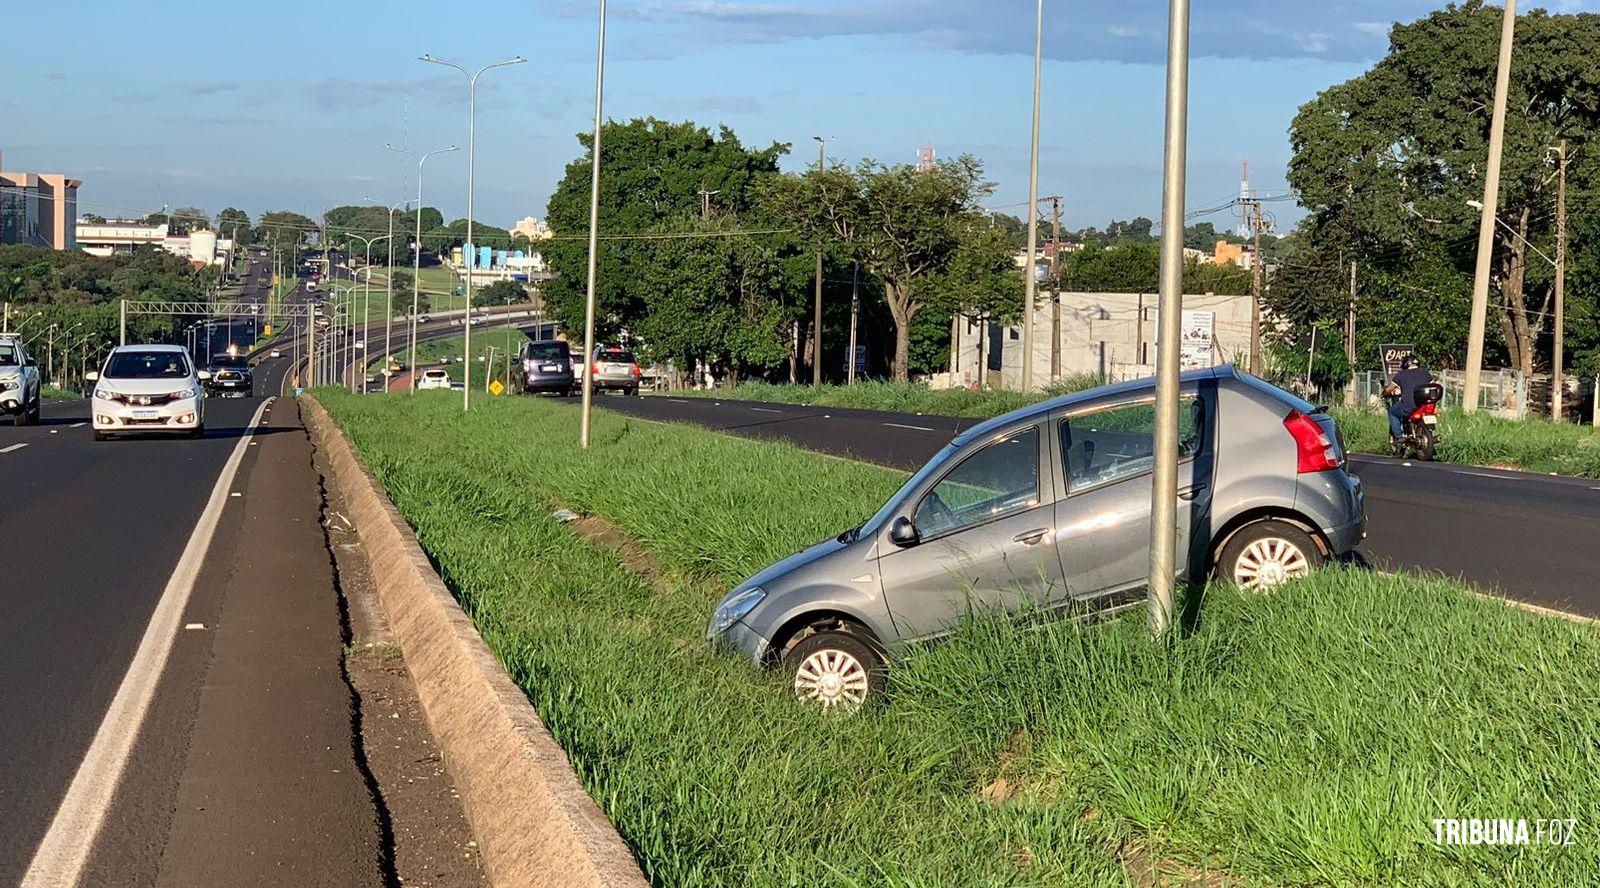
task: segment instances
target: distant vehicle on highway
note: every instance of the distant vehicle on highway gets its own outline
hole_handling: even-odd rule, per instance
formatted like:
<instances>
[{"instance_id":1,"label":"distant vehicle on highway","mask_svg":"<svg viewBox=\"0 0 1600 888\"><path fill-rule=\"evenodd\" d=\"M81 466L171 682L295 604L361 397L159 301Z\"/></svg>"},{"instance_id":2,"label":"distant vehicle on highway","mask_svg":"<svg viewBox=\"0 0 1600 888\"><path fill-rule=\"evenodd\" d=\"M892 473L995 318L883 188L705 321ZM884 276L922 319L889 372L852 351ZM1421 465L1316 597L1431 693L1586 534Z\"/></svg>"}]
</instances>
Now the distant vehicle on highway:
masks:
<instances>
[{"instance_id":1,"label":"distant vehicle on highway","mask_svg":"<svg viewBox=\"0 0 1600 888\"><path fill-rule=\"evenodd\" d=\"M982 423L956 437L863 524L778 562L734 587L714 609L708 639L758 665L785 668L794 694L828 709L857 707L884 684L883 666L915 642L942 636L971 611L1078 614L1115 612L1142 604L1148 571L1154 423L1154 379L1144 379L1055 398ZM1181 385L1178 500L1181 576L1213 575L1248 589L1267 590L1353 550L1365 536L1364 496L1334 420L1322 409L1228 365L1184 374Z\"/></svg>"},{"instance_id":2,"label":"distant vehicle on highway","mask_svg":"<svg viewBox=\"0 0 1600 888\"><path fill-rule=\"evenodd\" d=\"M42 392L40 375L34 358L28 353L21 337L14 334L0 335L0 416L9 416L15 426L35 425L39 422Z\"/></svg>"},{"instance_id":3,"label":"distant vehicle on highway","mask_svg":"<svg viewBox=\"0 0 1600 888\"><path fill-rule=\"evenodd\" d=\"M632 352L619 346L597 347L589 372L592 374L592 388L599 390L620 390L626 395L636 395L640 385L641 371Z\"/></svg>"},{"instance_id":4,"label":"distant vehicle on highway","mask_svg":"<svg viewBox=\"0 0 1600 888\"><path fill-rule=\"evenodd\" d=\"M527 394L550 393L565 395L572 393L576 385L576 378L573 371L572 356L567 342L555 340L532 341L524 345L520 355L523 372L522 391Z\"/></svg>"},{"instance_id":5,"label":"distant vehicle on highway","mask_svg":"<svg viewBox=\"0 0 1600 888\"><path fill-rule=\"evenodd\" d=\"M421 324L425 324L429 323L431 319L428 314L419 314L417 317L417 323Z\"/></svg>"},{"instance_id":6,"label":"distant vehicle on highway","mask_svg":"<svg viewBox=\"0 0 1600 888\"><path fill-rule=\"evenodd\" d=\"M218 355L213 358L211 364L206 368L210 373L210 379L203 385L208 394L225 397L246 397L253 393L253 372L248 360L242 356L226 355Z\"/></svg>"},{"instance_id":7,"label":"distant vehicle on highway","mask_svg":"<svg viewBox=\"0 0 1600 888\"><path fill-rule=\"evenodd\" d=\"M91 401L94 440L105 440L115 435L146 432L174 432L197 438L204 435L204 401L202 385L210 379L210 372L196 369L186 347L171 345L136 345L113 348L99 371L91 371L84 377L94 385Z\"/></svg>"},{"instance_id":8,"label":"distant vehicle on highway","mask_svg":"<svg viewBox=\"0 0 1600 888\"><path fill-rule=\"evenodd\" d=\"M277 349L272 349L269 353L269 358L281 358L281 350Z\"/></svg>"},{"instance_id":9,"label":"distant vehicle on highway","mask_svg":"<svg viewBox=\"0 0 1600 888\"><path fill-rule=\"evenodd\" d=\"M422 372L417 385L417 390L442 389L447 389L451 387L448 373L441 369L429 369Z\"/></svg>"}]
</instances>

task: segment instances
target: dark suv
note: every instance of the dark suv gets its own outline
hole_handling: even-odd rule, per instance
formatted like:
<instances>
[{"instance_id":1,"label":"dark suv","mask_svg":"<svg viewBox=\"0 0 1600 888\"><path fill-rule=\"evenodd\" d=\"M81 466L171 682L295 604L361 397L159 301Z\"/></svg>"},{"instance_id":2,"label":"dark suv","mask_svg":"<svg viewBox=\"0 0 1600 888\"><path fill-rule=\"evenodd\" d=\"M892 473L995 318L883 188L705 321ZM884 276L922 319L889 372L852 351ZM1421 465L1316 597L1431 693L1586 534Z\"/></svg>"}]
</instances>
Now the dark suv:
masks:
<instances>
[{"instance_id":1,"label":"dark suv","mask_svg":"<svg viewBox=\"0 0 1600 888\"><path fill-rule=\"evenodd\" d=\"M532 394L544 392L565 395L572 393L577 388L568 343L556 340L531 341L522 348L523 393Z\"/></svg>"},{"instance_id":2,"label":"dark suv","mask_svg":"<svg viewBox=\"0 0 1600 888\"><path fill-rule=\"evenodd\" d=\"M227 397L249 397L253 392L253 372L248 360L243 357L225 356L216 356L210 366L211 378L204 383L209 394Z\"/></svg>"}]
</instances>

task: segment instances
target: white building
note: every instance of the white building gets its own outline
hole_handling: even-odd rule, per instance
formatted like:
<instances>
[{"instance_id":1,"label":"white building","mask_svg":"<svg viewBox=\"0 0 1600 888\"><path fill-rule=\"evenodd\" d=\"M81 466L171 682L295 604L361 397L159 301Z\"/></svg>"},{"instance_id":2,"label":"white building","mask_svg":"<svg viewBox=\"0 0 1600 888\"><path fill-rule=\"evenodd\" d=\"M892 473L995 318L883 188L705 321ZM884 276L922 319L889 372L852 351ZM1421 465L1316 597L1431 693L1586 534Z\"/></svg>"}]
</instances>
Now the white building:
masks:
<instances>
[{"instance_id":1,"label":"white building","mask_svg":"<svg viewBox=\"0 0 1600 888\"><path fill-rule=\"evenodd\" d=\"M1158 314L1156 294L1062 292L1060 310L1060 377L1090 374L1113 380L1153 375ZM951 373L937 375L934 385L970 387L1018 388L1022 362L1021 328L961 317L952 324ZM1251 297L1204 294L1184 296L1184 350L1186 366L1200 367L1226 363L1247 364L1249 358ZM1051 379L1052 307L1049 293L1041 293L1035 307L1033 374L1036 387Z\"/></svg>"},{"instance_id":2,"label":"white building","mask_svg":"<svg viewBox=\"0 0 1600 888\"><path fill-rule=\"evenodd\" d=\"M519 221L511 230L513 237L520 235L531 241L545 240L552 237L553 233L548 224L542 220L529 216Z\"/></svg>"},{"instance_id":3,"label":"white building","mask_svg":"<svg viewBox=\"0 0 1600 888\"><path fill-rule=\"evenodd\" d=\"M158 246L175 255L185 258L198 265L217 265L227 267L231 261L234 247L232 239L219 237L216 232L200 228L186 235L171 234L168 224L150 225L135 221L110 220L103 224L78 221L76 225L77 244L83 251L96 256L128 255L141 246Z\"/></svg>"}]
</instances>

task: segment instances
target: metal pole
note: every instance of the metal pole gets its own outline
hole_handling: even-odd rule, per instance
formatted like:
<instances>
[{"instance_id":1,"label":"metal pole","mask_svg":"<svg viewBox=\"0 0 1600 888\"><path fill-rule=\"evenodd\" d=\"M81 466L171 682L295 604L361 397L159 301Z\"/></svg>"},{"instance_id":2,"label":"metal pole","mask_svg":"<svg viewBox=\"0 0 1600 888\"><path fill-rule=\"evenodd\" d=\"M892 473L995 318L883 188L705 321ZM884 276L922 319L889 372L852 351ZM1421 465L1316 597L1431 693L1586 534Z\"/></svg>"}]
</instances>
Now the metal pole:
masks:
<instances>
[{"instance_id":1,"label":"metal pole","mask_svg":"<svg viewBox=\"0 0 1600 888\"><path fill-rule=\"evenodd\" d=\"M1043 0L1036 0L1036 39L1034 61L1031 142L1030 154L1028 220L1026 244L1025 293L1023 311L1021 391L1030 391L1033 385L1034 317L1037 286L1034 263L1037 240L1038 165L1042 53Z\"/></svg>"},{"instance_id":2,"label":"metal pole","mask_svg":"<svg viewBox=\"0 0 1600 888\"><path fill-rule=\"evenodd\" d=\"M1356 347L1355 340L1356 318L1356 284L1357 262L1352 260L1351 267L1348 308L1346 327L1346 359L1350 375L1346 400L1347 406L1354 406L1356 402Z\"/></svg>"},{"instance_id":3,"label":"metal pole","mask_svg":"<svg viewBox=\"0 0 1600 888\"><path fill-rule=\"evenodd\" d=\"M1148 583L1148 628L1158 638L1169 631L1173 610L1177 532L1177 501L1180 337L1181 333L1184 209L1188 74L1189 0L1170 0L1167 69L1164 172L1160 280L1160 309L1157 350L1150 568Z\"/></svg>"},{"instance_id":4,"label":"metal pole","mask_svg":"<svg viewBox=\"0 0 1600 888\"><path fill-rule=\"evenodd\" d=\"M812 358L813 362L813 387L819 387L822 383L822 342L823 252L820 246L816 252L813 336ZM818 144L819 151L818 172L823 172L825 168L825 136L813 136Z\"/></svg>"},{"instance_id":5,"label":"metal pole","mask_svg":"<svg viewBox=\"0 0 1600 888\"><path fill-rule=\"evenodd\" d=\"M1052 283L1052 313L1050 378L1053 380L1059 377L1061 372L1061 312L1060 289L1060 265L1061 243L1060 227L1061 221L1059 196L1052 196L1052 218L1053 216L1051 269Z\"/></svg>"},{"instance_id":6,"label":"metal pole","mask_svg":"<svg viewBox=\"0 0 1600 888\"><path fill-rule=\"evenodd\" d=\"M397 203L390 208L389 215L388 252L386 272L386 316L385 345L382 371L380 375L384 382L384 388L387 392L388 368L392 353L392 322L393 296L392 279L394 270L393 255L393 239L394 211L401 205Z\"/></svg>"},{"instance_id":7,"label":"metal pole","mask_svg":"<svg viewBox=\"0 0 1600 888\"><path fill-rule=\"evenodd\" d=\"M1506 107L1515 23L1515 0L1505 0L1483 193L1470 321L1462 408L1464 412L1475 412L1478 406L1489 287L1494 241L1494 228L1497 209Z\"/></svg>"},{"instance_id":8,"label":"metal pole","mask_svg":"<svg viewBox=\"0 0 1600 888\"><path fill-rule=\"evenodd\" d=\"M859 308L859 261L853 263L852 294L849 339L849 353L847 359L847 384L854 384L856 375L857 341L857 331Z\"/></svg>"},{"instance_id":9,"label":"metal pole","mask_svg":"<svg viewBox=\"0 0 1600 888\"><path fill-rule=\"evenodd\" d=\"M597 48L597 63L594 126L592 140L591 194L588 249L584 355L580 428L580 448L587 449L590 442L590 413L592 404L598 227L599 181L600 177L604 65L605 51L606 0L600 0Z\"/></svg>"},{"instance_id":10,"label":"metal pole","mask_svg":"<svg viewBox=\"0 0 1600 888\"><path fill-rule=\"evenodd\" d=\"M119 345L124 346L127 344L126 334L127 320L127 299L122 299L118 301L120 306L119 313Z\"/></svg>"},{"instance_id":11,"label":"metal pole","mask_svg":"<svg viewBox=\"0 0 1600 888\"><path fill-rule=\"evenodd\" d=\"M1564 287L1567 239L1565 193L1567 159L1566 140L1562 139L1557 146L1558 166L1558 186L1556 206L1557 242L1554 294L1554 318L1552 372L1552 420L1558 422L1563 420L1564 379L1563 375L1564 349Z\"/></svg>"}]
</instances>

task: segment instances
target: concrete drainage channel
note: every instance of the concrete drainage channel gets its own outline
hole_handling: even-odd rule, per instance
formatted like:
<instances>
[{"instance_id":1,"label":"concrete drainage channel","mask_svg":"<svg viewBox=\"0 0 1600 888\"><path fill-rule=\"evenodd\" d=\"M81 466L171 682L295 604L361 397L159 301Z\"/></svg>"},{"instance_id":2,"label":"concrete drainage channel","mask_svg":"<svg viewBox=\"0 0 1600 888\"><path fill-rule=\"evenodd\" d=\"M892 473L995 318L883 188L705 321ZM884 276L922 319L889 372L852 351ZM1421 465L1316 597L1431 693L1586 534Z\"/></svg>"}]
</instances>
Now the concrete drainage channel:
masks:
<instances>
[{"instance_id":1,"label":"concrete drainage channel","mask_svg":"<svg viewBox=\"0 0 1600 888\"><path fill-rule=\"evenodd\" d=\"M338 496L366 554L382 617L414 683L421 708L457 789L490 885L639 888L647 884L625 842L582 787L564 752L549 734L523 693L510 679L432 567L410 529L321 405L312 397L304 397L304 415L318 449L330 494Z\"/></svg>"}]
</instances>

